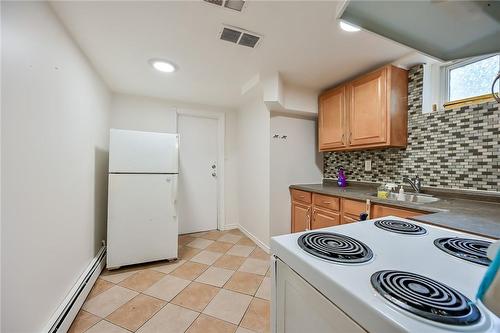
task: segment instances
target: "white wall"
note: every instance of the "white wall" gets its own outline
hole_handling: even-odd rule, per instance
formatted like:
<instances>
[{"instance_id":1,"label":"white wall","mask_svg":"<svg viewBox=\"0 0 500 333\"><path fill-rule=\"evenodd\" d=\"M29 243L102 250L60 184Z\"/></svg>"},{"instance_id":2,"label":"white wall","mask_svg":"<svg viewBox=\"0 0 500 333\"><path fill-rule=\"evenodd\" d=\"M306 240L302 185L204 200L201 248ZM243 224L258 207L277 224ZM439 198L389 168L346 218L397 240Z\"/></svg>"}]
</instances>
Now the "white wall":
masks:
<instances>
[{"instance_id":1,"label":"white wall","mask_svg":"<svg viewBox=\"0 0 500 333\"><path fill-rule=\"evenodd\" d=\"M225 170L224 168L225 178L224 186L225 192L225 221L221 224L226 225L237 225L238 221L237 206L238 208L237 195L237 181L238 183L237 170L236 122L237 116L236 111L217 107L165 100L154 98L135 96L117 93L113 95L111 106L111 127L116 128L147 131L173 133L177 133L177 112L225 113Z\"/></svg>"},{"instance_id":2,"label":"white wall","mask_svg":"<svg viewBox=\"0 0 500 333\"><path fill-rule=\"evenodd\" d=\"M284 105L286 109L293 110L300 110L302 114L312 117L316 117L318 113L318 97L319 93L315 90L297 86L286 83L283 88L284 98L285 104Z\"/></svg>"},{"instance_id":3,"label":"white wall","mask_svg":"<svg viewBox=\"0 0 500 333\"><path fill-rule=\"evenodd\" d=\"M270 235L272 236L283 234L291 232L291 206L289 188L290 184L321 183L322 179L322 154L318 153L316 129L316 119L293 117L287 115L271 113L270 134L271 139L270 148ZM276 134L280 135L279 140L271 137ZM286 140L280 138L284 135L288 136Z\"/></svg>"},{"instance_id":4,"label":"white wall","mask_svg":"<svg viewBox=\"0 0 500 333\"><path fill-rule=\"evenodd\" d=\"M238 126L238 113L235 111L231 112L226 112L225 143L225 218L227 227L235 227L239 225L238 188L239 190L238 159L238 136L237 132Z\"/></svg>"},{"instance_id":5,"label":"white wall","mask_svg":"<svg viewBox=\"0 0 500 333\"><path fill-rule=\"evenodd\" d=\"M105 234L109 113L110 96L106 87L62 27L46 2L2 2L2 126L1 131L2 171L2 252L2 332L40 332L54 312L96 253Z\"/></svg>"},{"instance_id":6,"label":"white wall","mask_svg":"<svg viewBox=\"0 0 500 333\"><path fill-rule=\"evenodd\" d=\"M173 133L177 133L177 115L175 106L158 99L120 94L113 94L111 110L111 128L128 129L142 131Z\"/></svg>"},{"instance_id":7,"label":"white wall","mask_svg":"<svg viewBox=\"0 0 500 333\"><path fill-rule=\"evenodd\" d=\"M261 96L258 98L253 98L245 103L238 111L238 170L239 182L238 186L239 214L239 224L243 228L266 246L269 246L269 181L270 151L269 147L270 143L269 135L270 131L270 116Z\"/></svg>"},{"instance_id":8,"label":"white wall","mask_svg":"<svg viewBox=\"0 0 500 333\"><path fill-rule=\"evenodd\" d=\"M251 88L256 88L258 85L262 90L263 99L268 110L275 112L279 112L296 116L316 117L318 113L318 91L312 89L290 84L283 81L279 72L275 72L268 75L264 76L260 82L254 84ZM248 89L244 91L247 93L252 89Z\"/></svg>"}]
</instances>

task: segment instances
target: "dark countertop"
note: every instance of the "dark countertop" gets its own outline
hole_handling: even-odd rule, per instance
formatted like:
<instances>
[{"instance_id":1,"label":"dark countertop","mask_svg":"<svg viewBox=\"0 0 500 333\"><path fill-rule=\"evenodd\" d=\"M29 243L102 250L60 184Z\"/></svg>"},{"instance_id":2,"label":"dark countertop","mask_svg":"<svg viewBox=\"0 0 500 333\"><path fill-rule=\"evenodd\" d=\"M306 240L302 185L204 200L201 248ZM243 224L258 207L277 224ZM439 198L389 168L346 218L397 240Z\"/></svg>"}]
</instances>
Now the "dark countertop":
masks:
<instances>
[{"instance_id":1,"label":"dark countertop","mask_svg":"<svg viewBox=\"0 0 500 333\"><path fill-rule=\"evenodd\" d=\"M376 198L377 186L372 184L351 183L345 188L340 188L334 183L325 183L321 184L313 184L291 185L290 188L302 190L316 193L341 197L358 200L365 200L370 199L372 203L376 203L421 211L430 213L412 217L412 219L418 221L467 232L487 237L500 239L500 196L489 196L488 201L466 199L458 195L456 191L433 193L433 195L441 200L432 203L424 204L419 204Z\"/></svg>"}]
</instances>

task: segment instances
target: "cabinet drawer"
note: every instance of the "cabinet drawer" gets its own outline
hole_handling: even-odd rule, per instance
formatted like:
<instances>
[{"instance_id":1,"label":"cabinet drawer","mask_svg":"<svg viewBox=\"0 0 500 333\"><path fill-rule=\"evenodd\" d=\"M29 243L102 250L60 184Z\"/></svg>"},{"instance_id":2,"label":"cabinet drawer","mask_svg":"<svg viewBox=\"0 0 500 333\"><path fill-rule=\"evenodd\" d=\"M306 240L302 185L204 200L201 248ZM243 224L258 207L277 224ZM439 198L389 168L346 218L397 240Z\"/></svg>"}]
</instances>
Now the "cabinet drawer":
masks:
<instances>
[{"instance_id":1,"label":"cabinet drawer","mask_svg":"<svg viewBox=\"0 0 500 333\"><path fill-rule=\"evenodd\" d=\"M340 216L339 214L328 211L327 211L316 209L313 210L313 215L311 223L311 229L317 229L329 227L333 226L341 224L340 223Z\"/></svg>"},{"instance_id":2,"label":"cabinet drawer","mask_svg":"<svg viewBox=\"0 0 500 333\"><path fill-rule=\"evenodd\" d=\"M298 201L310 204L311 202L311 193L309 192L293 189L292 188L291 193L292 200L297 201Z\"/></svg>"},{"instance_id":3,"label":"cabinet drawer","mask_svg":"<svg viewBox=\"0 0 500 333\"><path fill-rule=\"evenodd\" d=\"M333 197L314 193L313 196L313 204L324 208L336 211L338 211L340 206L340 199L337 197Z\"/></svg>"},{"instance_id":4,"label":"cabinet drawer","mask_svg":"<svg viewBox=\"0 0 500 333\"><path fill-rule=\"evenodd\" d=\"M366 202L362 201L353 200L347 199L342 199L343 213L345 213L359 217L360 213L366 212Z\"/></svg>"}]
</instances>

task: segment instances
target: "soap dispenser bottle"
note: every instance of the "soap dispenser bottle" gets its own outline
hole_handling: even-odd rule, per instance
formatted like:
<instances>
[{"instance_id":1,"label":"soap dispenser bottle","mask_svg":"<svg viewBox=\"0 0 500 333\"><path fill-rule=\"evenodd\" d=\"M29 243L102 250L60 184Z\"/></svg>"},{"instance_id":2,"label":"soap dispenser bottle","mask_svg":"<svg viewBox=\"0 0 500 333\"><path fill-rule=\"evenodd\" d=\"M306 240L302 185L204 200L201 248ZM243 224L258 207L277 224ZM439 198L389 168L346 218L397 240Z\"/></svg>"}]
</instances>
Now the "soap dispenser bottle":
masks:
<instances>
[{"instance_id":1,"label":"soap dispenser bottle","mask_svg":"<svg viewBox=\"0 0 500 333\"><path fill-rule=\"evenodd\" d=\"M398 201L404 201L405 199L405 193L402 185L401 184L397 198Z\"/></svg>"},{"instance_id":2,"label":"soap dispenser bottle","mask_svg":"<svg viewBox=\"0 0 500 333\"><path fill-rule=\"evenodd\" d=\"M344 168L341 166L339 166L338 171L338 176L337 183L339 187L346 187L347 185L346 177L344 173Z\"/></svg>"}]
</instances>

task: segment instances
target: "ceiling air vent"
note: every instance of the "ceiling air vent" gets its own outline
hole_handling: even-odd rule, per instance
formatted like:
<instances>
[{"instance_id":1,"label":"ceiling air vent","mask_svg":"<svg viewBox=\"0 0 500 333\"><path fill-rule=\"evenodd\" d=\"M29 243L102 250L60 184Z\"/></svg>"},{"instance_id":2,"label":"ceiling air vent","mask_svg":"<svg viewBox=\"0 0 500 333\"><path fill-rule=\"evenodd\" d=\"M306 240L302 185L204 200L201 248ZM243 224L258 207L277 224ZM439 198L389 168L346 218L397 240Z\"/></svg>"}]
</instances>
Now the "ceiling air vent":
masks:
<instances>
[{"instance_id":1,"label":"ceiling air vent","mask_svg":"<svg viewBox=\"0 0 500 333\"><path fill-rule=\"evenodd\" d=\"M241 0L203 0L206 2L220 7L224 7L230 9L241 12L243 10L245 3L245 1Z\"/></svg>"},{"instance_id":2,"label":"ceiling air vent","mask_svg":"<svg viewBox=\"0 0 500 333\"><path fill-rule=\"evenodd\" d=\"M238 41L240 38L242 34L242 32L228 28L223 28L223 30L220 37L223 40L235 43L238 43Z\"/></svg>"},{"instance_id":3,"label":"ceiling air vent","mask_svg":"<svg viewBox=\"0 0 500 333\"><path fill-rule=\"evenodd\" d=\"M238 43L240 45L246 46L254 48L255 46L258 42L260 38L261 37L259 37L245 33L243 33Z\"/></svg>"},{"instance_id":4,"label":"ceiling air vent","mask_svg":"<svg viewBox=\"0 0 500 333\"><path fill-rule=\"evenodd\" d=\"M253 33L240 28L229 26L225 26L220 33L220 39L226 41L234 43L239 45L246 46L251 48L255 48L259 43L263 37Z\"/></svg>"}]
</instances>

